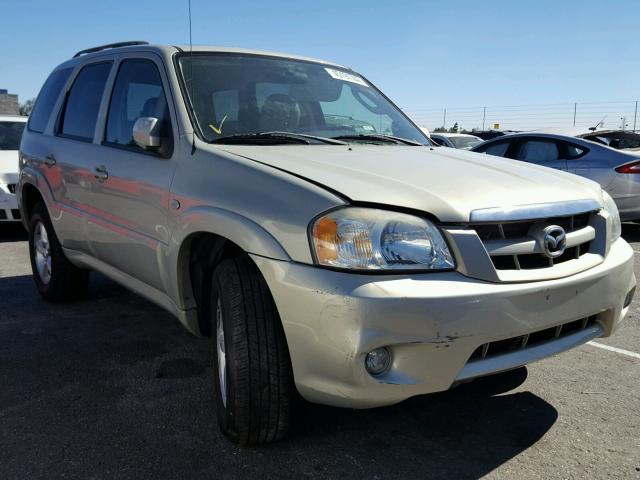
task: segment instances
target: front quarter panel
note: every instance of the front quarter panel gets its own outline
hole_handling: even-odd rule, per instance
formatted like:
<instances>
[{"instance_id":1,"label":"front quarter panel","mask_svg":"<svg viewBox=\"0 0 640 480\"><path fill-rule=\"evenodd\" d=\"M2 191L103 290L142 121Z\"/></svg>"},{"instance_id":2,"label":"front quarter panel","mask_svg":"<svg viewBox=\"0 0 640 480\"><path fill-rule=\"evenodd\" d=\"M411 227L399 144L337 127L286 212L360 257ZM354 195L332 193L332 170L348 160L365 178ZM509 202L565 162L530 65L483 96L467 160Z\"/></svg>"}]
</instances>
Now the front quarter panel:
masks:
<instances>
[{"instance_id":1,"label":"front quarter panel","mask_svg":"<svg viewBox=\"0 0 640 480\"><path fill-rule=\"evenodd\" d=\"M170 213L173 223L168 266L168 279L181 278L179 270L184 261L182 248L191 236L200 233L211 233L221 236L234 243L247 253L273 259L313 264L307 233L308 224L318 214L338 205L345 204L345 200L311 183L271 167L213 148L196 148L194 155L185 155L181 159L172 184ZM180 304L184 304L186 298L179 284L175 284L171 295Z\"/></svg>"}]
</instances>

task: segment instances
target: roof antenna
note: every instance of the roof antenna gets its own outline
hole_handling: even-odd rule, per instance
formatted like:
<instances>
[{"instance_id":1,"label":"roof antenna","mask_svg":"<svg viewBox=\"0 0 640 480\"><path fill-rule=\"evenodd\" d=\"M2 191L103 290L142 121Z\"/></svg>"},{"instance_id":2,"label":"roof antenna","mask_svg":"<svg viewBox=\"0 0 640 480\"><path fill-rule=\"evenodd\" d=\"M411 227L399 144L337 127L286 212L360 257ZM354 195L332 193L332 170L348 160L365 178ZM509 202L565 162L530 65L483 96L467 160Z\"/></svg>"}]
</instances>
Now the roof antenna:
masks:
<instances>
[{"instance_id":1,"label":"roof antenna","mask_svg":"<svg viewBox=\"0 0 640 480\"><path fill-rule=\"evenodd\" d=\"M605 115L594 127L590 127L589 130L593 132L595 132L599 126L601 126L606 118L607 118L607 115Z\"/></svg>"},{"instance_id":2,"label":"roof antenna","mask_svg":"<svg viewBox=\"0 0 640 480\"><path fill-rule=\"evenodd\" d=\"M192 21L191 4L191 0L188 0L189 29L189 41L190 63L190 78L189 99L191 107L193 111L193 85L194 81L193 76L193 56L192 33ZM195 136L195 123L194 126L194 130L192 133L192 141L191 156L195 153L196 149Z\"/></svg>"}]
</instances>

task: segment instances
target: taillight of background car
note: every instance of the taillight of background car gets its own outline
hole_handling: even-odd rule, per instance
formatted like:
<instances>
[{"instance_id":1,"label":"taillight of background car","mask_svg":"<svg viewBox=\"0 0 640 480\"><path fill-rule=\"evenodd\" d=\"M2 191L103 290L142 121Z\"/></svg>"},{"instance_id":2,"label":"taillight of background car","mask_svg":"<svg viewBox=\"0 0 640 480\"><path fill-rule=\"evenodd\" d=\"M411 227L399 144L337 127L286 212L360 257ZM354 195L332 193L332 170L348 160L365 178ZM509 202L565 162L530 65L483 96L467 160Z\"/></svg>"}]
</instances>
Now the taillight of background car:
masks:
<instances>
[{"instance_id":1,"label":"taillight of background car","mask_svg":"<svg viewBox=\"0 0 640 480\"><path fill-rule=\"evenodd\" d=\"M635 161L630 163L629 163L616 167L615 170L616 172L624 174L639 174L640 172L640 161Z\"/></svg>"}]
</instances>

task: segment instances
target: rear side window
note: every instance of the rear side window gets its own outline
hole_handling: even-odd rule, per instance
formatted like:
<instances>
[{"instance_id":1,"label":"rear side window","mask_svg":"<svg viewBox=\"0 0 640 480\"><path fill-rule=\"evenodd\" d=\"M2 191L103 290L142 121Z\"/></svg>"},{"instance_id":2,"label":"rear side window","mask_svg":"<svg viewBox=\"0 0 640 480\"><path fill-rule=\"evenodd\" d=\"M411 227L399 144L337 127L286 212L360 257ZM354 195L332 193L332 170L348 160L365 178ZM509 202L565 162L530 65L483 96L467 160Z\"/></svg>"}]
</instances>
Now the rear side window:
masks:
<instances>
[{"instance_id":1,"label":"rear side window","mask_svg":"<svg viewBox=\"0 0 640 480\"><path fill-rule=\"evenodd\" d=\"M568 159L570 160L579 158L586 153L586 149L579 147L579 146L564 142L563 141L560 145L562 151L562 158Z\"/></svg>"},{"instance_id":2,"label":"rear side window","mask_svg":"<svg viewBox=\"0 0 640 480\"><path fill-rule=\"evenodd\" d=\"M140 117L150 117L159 118L161 127L160 134L163 139L169 140L171 128L166 99L159 72L155 64L148 60L125 60L120 66L110 102L105 139L106 143L139 149L133 139L133 126ZM163 153L167 153L164 147L168 147L170 142L165 141L163 147Z\"/></svg>"},{"instance_id":3,"label":"rear side window","mask_svg":"<svg viewBox=\"0 0 640 480\"><path fill-rule=\"evenodd\" d=\"M107 78L111 68L111 62L86 65L78 74L68 94L61 125L59 131L61 135L80 140L89 141L93 139L99 110Z\"/></svg>"},{"instance_id":4,"label":"rear side window","mask_svg":"<svg viewBox=\"0 0 640 480\"><path fill-rule=\"evenodd\" d=\"M558 147L556 143L552 141L542 140L527 140L522 143L520 150L517 156L518 160L539 164L542 164L552 162L559 160L560 156Z\"/></svg>"},{"instance_id":5,"label":"rear side window","mask_svg":"<svg viewBox=\"0 0 640 480\"><path fill-rule=\"evenodd\" d=\"M28 126L29 130L40 133L44 132L56 101L62 89L66 83L73 69L70 68L53 71L47 79L40 92L32 112L30 116Z\"/></svg>"},{"instance_id":6,"label":"rear side window","mask_svg":"<svg viewBox=\"0 0 640 480\"><path fill-rule=\"evenodd\" d=\"M484 153L491 155L497 156L504 157L508 149L510 142L506 141L496 142L487 146L483 148L478 149L479 152Z\"/></svg>"}]
</instances>

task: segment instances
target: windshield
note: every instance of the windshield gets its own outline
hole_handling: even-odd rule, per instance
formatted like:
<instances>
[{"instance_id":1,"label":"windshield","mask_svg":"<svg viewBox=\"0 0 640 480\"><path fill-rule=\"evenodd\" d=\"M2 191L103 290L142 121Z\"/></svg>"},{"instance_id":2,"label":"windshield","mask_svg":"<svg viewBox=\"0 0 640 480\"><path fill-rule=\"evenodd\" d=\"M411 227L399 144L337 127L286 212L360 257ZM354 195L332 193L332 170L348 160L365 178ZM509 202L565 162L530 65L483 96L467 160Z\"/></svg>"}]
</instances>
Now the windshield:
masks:
<instances>
[{"instance_id":1,"label":"windshield","mask_svg":"<svg viewBox=\"0 0 640 480\"><path fill-rule=\"evenodd\" d=\"M26 123L22 122L4 122L0 122L0 150L19 150L20 143L23 130Z\"/></svg>"},{"instance_id":2,"label":"windshield","mask_svg":"<svg viewBox=\"0 0 640 480\"><path fill-rule=\"evenodd\" d=\"M178 58L179 70L187 93L192 99L194 117L204 140L211 142L228 136L273 132L285 132L327 137L355 136L344 141L357 141L360 135L389 135L425 144L430 144L425 135L376 89L354 72L311 62L243 54L194 53L193 57L185 53Z\"/></svg>"},{"instance_id":3,"label":"windshield","mask_svg":"<svg viewBox=\"0 0 640 480\"><path fill-rule=\"evenodd\" d=\"M457 137L453 136L448 139L454 144L455 148L460 149L468 150L481 143L482 143L482 140L478 138L470 136L468 137Z\"/></svg>"},{"instance_id":4,"label":"windshield","mask_svg":"<svg viewBox=\"0 0 640 480\"><path fill-rule=\"evenodd\" d=\"M640 148L640 134L626 131L613 131L615 132L596 133L582 136L585 139L609 146L609 147L617 149L631 149Z\"/></svg>"}]
</instances>

